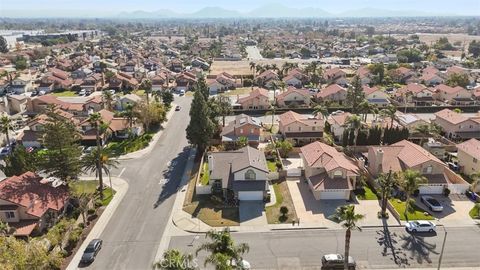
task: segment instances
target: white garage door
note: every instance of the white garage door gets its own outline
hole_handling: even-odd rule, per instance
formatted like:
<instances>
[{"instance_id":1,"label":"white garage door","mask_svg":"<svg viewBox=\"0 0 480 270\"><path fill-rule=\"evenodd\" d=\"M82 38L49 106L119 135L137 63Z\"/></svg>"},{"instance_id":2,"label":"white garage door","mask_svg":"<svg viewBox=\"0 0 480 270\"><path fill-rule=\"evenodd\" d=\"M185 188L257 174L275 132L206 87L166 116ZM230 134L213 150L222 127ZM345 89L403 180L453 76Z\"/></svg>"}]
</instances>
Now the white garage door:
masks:
<instances>
[{"instance_id":1,"label":"white garage door","mask_svg":"<svg viewBox=\"0 0 480 270\"><path fill-rule=\"evenodd\" d=\"M420 186L419 189L420 194L442 194L444 189L444 186L442 185L429 185L425 186Z\"/></svg>"},{"instance_id":2,"label":"white garage door","mask_svg":"<svg viewBox=\"0 0 480 270\"><path fill-rule=\"evenodd\" d=\"M248 201L259 200L263 200L263 192L261 191L239 191L238 196L239 200L242 201Z\"/></svg>"},{"instance_id":3,"label":"white garage door","mask_svg":"<svg viewBox=\"0 0 480 270\"><path fill-rule=\"evenodd\" d=\"M290 177L297 177L301 176L301 168L290 168L288 169L287 170L287 176Z\"/></svg>"},{"instance_id":4,"label":"white garage door","mask_svg":"<svg viewBox=\"0 0 480 270\"><path fill-rule=\"evenodd\" d=\"M324 191L320 192L320 199L327 200L333 200L340 199L344 200L348 199L348 196L349 192L347 191L342 190L340 191Z\"/></svg>"}]
</instances>

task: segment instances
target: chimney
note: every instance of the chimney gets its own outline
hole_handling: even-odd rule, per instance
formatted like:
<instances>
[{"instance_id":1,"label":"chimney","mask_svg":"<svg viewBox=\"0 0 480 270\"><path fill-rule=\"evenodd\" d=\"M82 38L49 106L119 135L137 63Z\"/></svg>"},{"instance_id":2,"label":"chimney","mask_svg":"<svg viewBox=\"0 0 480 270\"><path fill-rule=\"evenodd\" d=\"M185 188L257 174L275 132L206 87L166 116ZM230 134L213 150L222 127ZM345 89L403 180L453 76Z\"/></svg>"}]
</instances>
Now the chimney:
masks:
<instances>
[{"instance_id":1,"label":"chimney","mask_svg":"<svg viewBox=\"0 0 480 270\"><path fill-rule=\"evenodd\" d=\"M383 160L384 150L380 148L379 147L375 153L375 163L377 167L376 169L376 173L377 173L381 172Z\"/></svg>"}]
</instances>

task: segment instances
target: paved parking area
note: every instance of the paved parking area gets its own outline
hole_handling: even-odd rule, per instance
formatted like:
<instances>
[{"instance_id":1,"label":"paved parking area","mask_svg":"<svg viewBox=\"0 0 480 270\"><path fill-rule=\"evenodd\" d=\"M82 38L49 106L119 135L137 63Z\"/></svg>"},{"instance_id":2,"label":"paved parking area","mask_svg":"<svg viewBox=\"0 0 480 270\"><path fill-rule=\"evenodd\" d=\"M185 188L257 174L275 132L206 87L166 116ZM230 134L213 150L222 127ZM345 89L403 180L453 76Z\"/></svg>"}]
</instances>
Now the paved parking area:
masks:
<instances>
[{"instance_id":1,"label":"paved parking area","mask_svg":"<svg viewBox=\"0 0 480 270\"><path fill-rule=\"evenodd\" d=\"M416 198L417 205L428 211L431 215L438 219L438 224L442 224L448 226L468 226L476 223L469 215L469 212L475 204L463 195L451 195L450 197L446 197L442 195L429 195L438 200L442 204L444 208L442 212L433 212L427 209L427 208L420 200L420 196Z\"/></svg>"},{"instance_id":2,"label":"paved parking area","mask_svg":"<svg viewBox=\"0 0 480 270\"><path fill-rule=\"evenodd\" d=\"M239 210L240 226L264 226L268 225L266 215L264 208L264 203L260 201L240 201L239 206Z\"/></svg>"}]
</instances>

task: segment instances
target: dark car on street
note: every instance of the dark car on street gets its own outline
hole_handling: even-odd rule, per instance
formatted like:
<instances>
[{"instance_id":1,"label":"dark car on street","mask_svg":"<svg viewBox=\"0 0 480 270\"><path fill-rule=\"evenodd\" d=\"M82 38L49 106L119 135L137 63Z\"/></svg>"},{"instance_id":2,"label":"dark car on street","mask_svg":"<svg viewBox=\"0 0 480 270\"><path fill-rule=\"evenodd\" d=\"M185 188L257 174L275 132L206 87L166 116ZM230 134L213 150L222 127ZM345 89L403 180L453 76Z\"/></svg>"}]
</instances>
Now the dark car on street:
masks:
<instances>
[{"instance_id":1,"label":"dark car on street","mask_svg":"<svg viewBox=\"0 0 480 270\"><path fill-rule=\"evenodd\" d=\"M102 242L104 242L100 239L92 239L86 248L83 254L80 262L83 264L88 264L92 263L95 259L95 258L102 246Z\"/></svg>"}]
</instances>

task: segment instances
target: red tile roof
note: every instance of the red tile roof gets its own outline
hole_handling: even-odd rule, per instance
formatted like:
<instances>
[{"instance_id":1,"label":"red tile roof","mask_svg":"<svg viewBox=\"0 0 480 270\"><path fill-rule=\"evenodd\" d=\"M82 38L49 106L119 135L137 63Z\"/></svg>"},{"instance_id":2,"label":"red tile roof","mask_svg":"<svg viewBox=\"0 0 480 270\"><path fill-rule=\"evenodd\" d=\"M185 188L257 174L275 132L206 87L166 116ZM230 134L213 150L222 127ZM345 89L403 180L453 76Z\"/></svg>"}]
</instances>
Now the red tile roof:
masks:
<instances>
[{"instance_id":1,"label":"red tile roof","mask_svg":"<svg viewBox=\"0 0 480 270\"><path fill-rule=\"evenodd\" d=\"M457 144L457 148L462 151L477 159L478 160L480 160L480 141L472 138L472 139L469 140L459 144Z\"/></svg>"},{"instance_id":2,"label":"red tile roof","mask_svg":"<svg viewBox=\"0 0 480 270\"><path fill-rule=\"evenodd\" d=\"M348 158L345 154L339 152L334 148L326 144L317 141L304 146L301 148L301 152L308 166L313 167L317 167L324 168L328 172L338 168L342 168L348 171L350 175L358 175L359 169L352 159Z\"/></svg>"}]
</instances>

